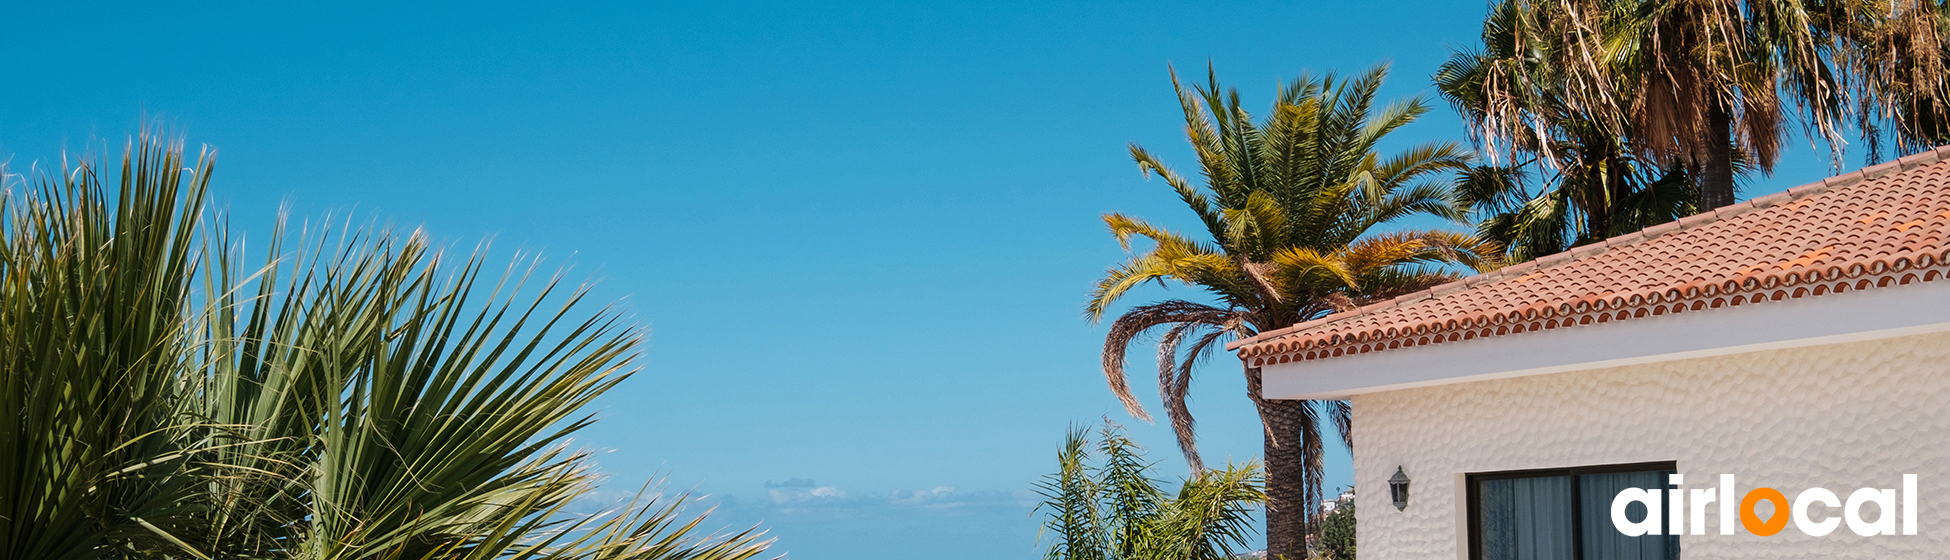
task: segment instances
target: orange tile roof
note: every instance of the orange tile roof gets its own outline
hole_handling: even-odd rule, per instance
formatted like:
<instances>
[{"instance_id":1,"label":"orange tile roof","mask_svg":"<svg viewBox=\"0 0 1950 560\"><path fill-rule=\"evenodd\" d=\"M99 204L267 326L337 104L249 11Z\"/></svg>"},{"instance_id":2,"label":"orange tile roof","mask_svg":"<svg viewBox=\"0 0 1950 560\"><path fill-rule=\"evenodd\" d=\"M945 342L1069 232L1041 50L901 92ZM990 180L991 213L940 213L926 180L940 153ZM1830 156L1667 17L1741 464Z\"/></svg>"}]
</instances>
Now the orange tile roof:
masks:
<instances>
[{"instance_id":1,"label":"orange tile roof","mask_svg":"<svg viewBox=\"0 0 1950 560\"><path fill-rule=\"evenodd\" d=\"M1950 267L1946 233L1950 231L1950 145L1778 193L1375 304L1272 331L1227 345L1252 367L1618 321L1815 296L1940 279Z\"/></svg>"}]
</instances>

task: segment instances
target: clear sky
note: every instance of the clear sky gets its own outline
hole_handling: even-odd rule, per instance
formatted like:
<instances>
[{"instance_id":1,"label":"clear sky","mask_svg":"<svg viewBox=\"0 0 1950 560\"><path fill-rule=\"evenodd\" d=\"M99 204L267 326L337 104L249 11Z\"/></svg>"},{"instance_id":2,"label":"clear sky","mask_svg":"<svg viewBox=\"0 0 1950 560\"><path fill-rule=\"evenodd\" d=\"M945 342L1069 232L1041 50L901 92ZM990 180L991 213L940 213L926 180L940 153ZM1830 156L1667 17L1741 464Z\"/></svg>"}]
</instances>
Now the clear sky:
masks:
<instances>
[{"instance_id":1,"label":"clear sky","mask_svg":"<svg viewBox=\"0 0 1950 560\"><path fill-rule=\"evenodd\" d=\"M665 3L374 4L13 2L0 7L0 49L10 61L0 93L0 150L16 172L106 142L118 148L147 114L220 151L214 195L259 234L282 202L300 216L352 213L428 230L463 247L492 236L500 249L534 249L598 281L597 300L618 300L652 332L639 376L600 402L605 420L578 440L599 450L615 491L628 492L654 476L716 497L724 524L765 523L791 557L803 560L994 559L1038 556L1030 485L1049 469L1066 425L1108 418L1130 425L1169 477L1185 472L1166 430L1129 419L1106 390L1096 364L1104 330L1079 315L1090 282L1123 255L1097 216L1119 210L1191 230L1195 224L1161 182L1143 180L1125 150L1137 141L1193 173L1166 67L1201 75L1207 60L1256 107L1266 106L1277 83L1307 69L1352 72L1393 60L1387 98L1428 94L1428 76L1452 49L1474 43L1483 2L993 2L757 3L729 1ZM1193 388L1204 454L1211 461L1256 459L1261 438L1235 362L1217 359ZM1799 139L1775 177L1753 181L1745 195L1765 194L1826 176L1828 165ZM1463 137L1458 119L1437 101L1434 113L1403 131L1395 145ZM1345 450L1335 450L1327 473L1332 486L1352 481ZM1138 300L1195 293L1147 291Z\"/></svg>"}]
</instances>

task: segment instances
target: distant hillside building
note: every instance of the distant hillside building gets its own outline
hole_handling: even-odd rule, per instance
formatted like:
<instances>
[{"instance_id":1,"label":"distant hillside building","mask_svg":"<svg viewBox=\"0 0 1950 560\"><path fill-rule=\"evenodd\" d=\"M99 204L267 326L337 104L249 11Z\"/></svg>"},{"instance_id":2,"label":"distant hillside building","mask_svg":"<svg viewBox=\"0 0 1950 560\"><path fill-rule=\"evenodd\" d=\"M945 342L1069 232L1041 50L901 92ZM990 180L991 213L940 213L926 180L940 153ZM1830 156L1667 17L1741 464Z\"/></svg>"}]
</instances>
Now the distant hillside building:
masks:
<instances>
[{"instance_id":1,"label":"distant hillside building","mask_svg":"<svg viewBox=\"0 0 1950 560\"><path fill-rule=\"evenodd\" d=\"M1324 516L1336 510L1341 504L1348 503L1352 503L1354 496L1353 488L1350 488L1345 490L1334 499L1322 500L1319 515Z\"/></svg>"}]
</instances>

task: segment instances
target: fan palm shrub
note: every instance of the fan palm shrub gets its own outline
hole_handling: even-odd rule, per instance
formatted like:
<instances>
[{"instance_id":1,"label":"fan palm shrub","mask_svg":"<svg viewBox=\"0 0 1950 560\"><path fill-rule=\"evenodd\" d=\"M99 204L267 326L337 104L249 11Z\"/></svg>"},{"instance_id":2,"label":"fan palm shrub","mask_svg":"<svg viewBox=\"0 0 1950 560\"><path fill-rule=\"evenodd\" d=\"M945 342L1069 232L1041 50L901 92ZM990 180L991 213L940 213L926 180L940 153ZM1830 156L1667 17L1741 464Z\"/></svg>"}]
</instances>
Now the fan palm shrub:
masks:
<instances>
[{"instance_id":1,"label":"fan palm shrub","mask_svg":"<svg viewBox=\"0 0 1950 560\"><path fill-rule=\"evenodd\" d=\"M1046 510L1045 532L1053 541L1045 556L1049 560L1221 560L1247 549L1252 532L1251 516L1264 500L1263 477L1255 463L1196 472L1173 495L1149 474L1151 466L1143 457L1142 448L1130 440L1117 425L1107 422L1093 443L1087 429L1073 427L1058 455L1058 471L1046 476L1038 491L1046 498L1038 510Z\"/></svg>"},{"instance_id":2,"label":"fan palm shrub","mask_svg":"<svg viewBox=\"0 0 1950 560\"><path fill-rule=\"evenodd\" d=\"M1133 237L1148 240L1151 246L1108 270L1092 292L1084 312L1091 321L1101 320L1134 289L1147 283L1176 283L1203 291L1211 300L1172 299L1130 306L1112 321L1101 357L1109 386L1134 417L1151 418L1131 392L1124 369L1128 348L1147 336L1156 334L1160 394L1181 450L1195 472L1204 468L1196 447L1193 418L1186 404L1195 366L1229 342L1456 279L1452 266L1490 268L1499 249L1466 233L1396 227L1397 220L1419 215L1458 220L1464 215L1439 177L1465 167L1471 154L1453 142L1424 143L1384 157L1376 144L1429 109L1419 97L1376 108L1374 99L1387 71L1380 66L1351 79L1304 76L1284 86L1263 122L1241 108L1237 91L1222 90L1210 71L1206 86L1186 88L1173 76L1189 140L1198 157L1205 184L1196 185L1135 144L1130 151L1142 171L1160 176L1204 227L1202 240L1118 212L1103 216L1111 234L1129 251ZM1259 369L1244 368L1249 396L1263 421L1268 484L1267 538L1269 554L1300 558L1308 524L1321 491L1323 440L1331 429L1347 441L1349 408L1346 402L1261 399Z\"/></svg>"},{"instance_id":3,"label":"fan palm shrub","mask_svg":"<svg viewBox=\"0 0 1950 560\"><path fill-rule=\"evenodd\" d=\"M222 219L209 219L204 207L214 154L187 163L181 142L160 142L146 135L127 150L118 178L102 178L103 164L86 161L7 194L0 324L0 447L0 558L278 558L322 560L488 558L744 559L762 554L765 545L752 530L715 537L697 531L702 517L680 524L682 499L647 499L606 516L569 516L566 507L591 495L596 480L585 454L568 448L568 438L594 421L586 406L629 376L640 334L607 309L585 313L586 287L565 287L559 274L543 275L533 260L493 273L482 250L455 260L418 233L352 229L336 236L307 232L290 248L282 229L271 237L264 260L248 259Z\"/></svg>"}]
</instances>

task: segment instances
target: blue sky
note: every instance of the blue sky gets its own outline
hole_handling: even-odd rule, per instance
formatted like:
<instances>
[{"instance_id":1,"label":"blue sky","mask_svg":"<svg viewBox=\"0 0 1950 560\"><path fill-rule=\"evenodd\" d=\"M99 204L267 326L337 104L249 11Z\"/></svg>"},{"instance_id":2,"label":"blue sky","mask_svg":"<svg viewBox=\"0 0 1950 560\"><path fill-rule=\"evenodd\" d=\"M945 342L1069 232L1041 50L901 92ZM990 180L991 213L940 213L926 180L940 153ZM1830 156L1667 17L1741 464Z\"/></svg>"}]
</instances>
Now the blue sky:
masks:
<instances>
[{"instance_id":1,"label":"blue sky","mask_svg":"<svg viewBox=\"0 0 1950 560\"><path fill-rule=\"evenodd\" d=\"M1118 210L1188 229L1194 224L1161 183L1141 178L1124 147L1136 141L1193 172L1165 69L1201 74L1207 61L1255 107L1266 105L1276 84L1305 70L1352 72L1393 60L1387 98L1427 94L1427 77L1451 50L1474 42L1482 2L998 2L450 4L12 3L0 8L9 72L0 96L0 150L16 173L104 143L118 147L148 115L220 151L215 193L244 227L262 233L281 203L300 216L355 215L417 226L462 247L491 236L500 250L531 249L598 281L597 299L619 301L651 334L639 376L601 401L605 420L578 439L601 455L616 492L655 477L714 496L725 524L765 523L793 559L1028 558L1038 555L1029 484L1049 469L1066 425L1107 417L1129 425L1171 477L1184 473L1166 430L1129 419L1105 390L1096 362L1104 330L1079 316L1091 280L1123 255L1096 217ZM1193 391L1207 460L1257 458L1261 437L1234 363L1221 359L1206 368ZM1799 139L1774 177L1753 181L1746 195L1766 194L1827 175L1827 162ZM1459 121L1440 103L1390 147L1463 136ZM1337 450L1327 469L1333 486L1352 480L1344 450Z\"/></svg>"}]
</instances>

